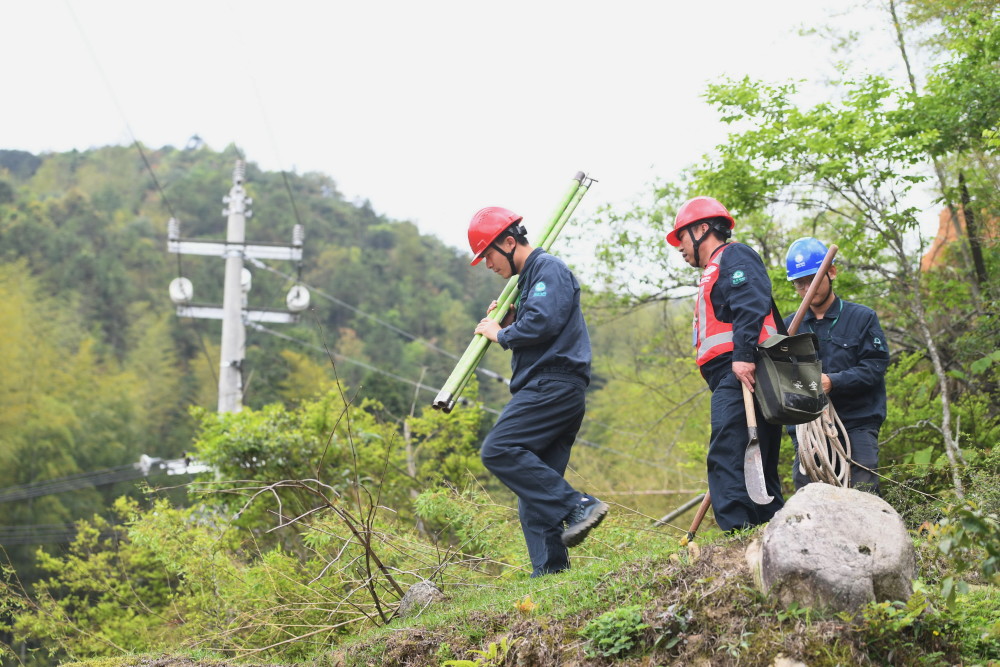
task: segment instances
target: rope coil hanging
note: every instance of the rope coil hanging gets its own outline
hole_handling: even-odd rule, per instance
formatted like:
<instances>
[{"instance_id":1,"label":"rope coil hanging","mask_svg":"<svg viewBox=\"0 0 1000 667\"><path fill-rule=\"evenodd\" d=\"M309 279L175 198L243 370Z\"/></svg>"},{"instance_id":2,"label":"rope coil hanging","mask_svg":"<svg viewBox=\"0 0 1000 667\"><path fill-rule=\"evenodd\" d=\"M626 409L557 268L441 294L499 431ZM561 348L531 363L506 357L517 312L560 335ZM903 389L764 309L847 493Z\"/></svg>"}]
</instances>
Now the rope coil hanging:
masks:
<instances>
[{"instance_id":1,"label":"rope coil hanging","mask_svg":"<svg viewBox=\"0 0 1000 667\"><path fill-rule=\"evenodd\" d=\"M832 403L828 404L822 415L814 421L796 426L796 437L798 444L799 470L814 482L822 482L846 488L850 488L850 474L851 448L849 436Z\"/></svg>"}]
</instances>

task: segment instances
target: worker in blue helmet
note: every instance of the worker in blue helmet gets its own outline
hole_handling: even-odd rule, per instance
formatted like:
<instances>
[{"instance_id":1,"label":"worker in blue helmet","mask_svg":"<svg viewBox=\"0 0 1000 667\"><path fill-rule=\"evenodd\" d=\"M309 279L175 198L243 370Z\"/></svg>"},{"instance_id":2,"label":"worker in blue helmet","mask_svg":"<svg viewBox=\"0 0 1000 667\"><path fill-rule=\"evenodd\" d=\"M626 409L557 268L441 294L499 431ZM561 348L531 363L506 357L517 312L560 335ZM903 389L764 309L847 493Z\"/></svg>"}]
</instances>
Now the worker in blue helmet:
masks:
<instances>
[{"instance_id":1,"label":"worker in blue helmet","mask_svg":"<svg viewBox=\"0 0 1000 667\"><path fill-rule=\"evenodd\" d=\"M885 375L890 358L888 344L875 311L868 307L843 300L834 293L833 282L837 274L837 266L831 265L824 275L816 275L827 253L826 245L814 238L805 236L792 243L786 255L787 277L799 295L803 295L814 281L820 281L798 332L813 332L819 340L819 352L823 365L822 385L842 422L851 446L851 487L879 494L878 476L873 472L878 466L879 430L886 417L886 394ZM811 482L799 465L798 442L793 470L793 479L796 490ZM786 326L792 320L791 316L786 319Z\"/></svg>"}]
</instances>

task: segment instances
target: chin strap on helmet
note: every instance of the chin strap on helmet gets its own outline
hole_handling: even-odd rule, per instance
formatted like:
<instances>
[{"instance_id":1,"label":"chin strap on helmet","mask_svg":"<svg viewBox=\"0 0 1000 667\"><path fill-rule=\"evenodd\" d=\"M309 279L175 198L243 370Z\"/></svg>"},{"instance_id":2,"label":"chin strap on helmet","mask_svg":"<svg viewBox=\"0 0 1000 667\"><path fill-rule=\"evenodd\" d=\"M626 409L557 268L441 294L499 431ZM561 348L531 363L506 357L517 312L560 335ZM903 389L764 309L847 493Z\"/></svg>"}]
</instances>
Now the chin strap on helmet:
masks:
<instances>
[{"instance_id":1,"label":"chin strap on helmet","mask_svg":"<svg viewBox=\"0 0 1000 667\"><path fill-rule=\"evenodd\" d=\"M698 263L698 267L702 269L699 249L701 244L709 234L715 231L721 235L724 242L728 241L731 235L731 229L724 224L720 224L718 220L700 220L691 224L686 228L692 241L693 252ZM708 224L709 228L701 237L696 239L694 235L693 228L702 223Z\"/></svg>"},{"instance_id":2,"label":"chin strap on helmet","mask_svg":"<svg viewBox=\"0 0 1000 667\"><path fill-rule=\"evenodd\" d=\"M696 225L695 223L687 227L687 230L692 242L692 250L697 263L698 268L702 268L699 249L702 241L705 237L704 235L696 239L693 230Z\"/></svg>"},{"instance_id":3,"label":"chin strap on helmet","mask_svg":"<svg viewBox=\"0 0 1000 667\"><path fill-rule=\"evenodd\" d=\"M518 271L514 261L514 257L517 245L509 252L505 251L495 241L490 245L501 254L506 257L510 265L512 275L518 274ZM526 228L522 225L518 224L510 227L505 233L504 238L508 235L515 238L516 242L518 237L526 237L527 233Z\"/></svg>"}]
</instances>

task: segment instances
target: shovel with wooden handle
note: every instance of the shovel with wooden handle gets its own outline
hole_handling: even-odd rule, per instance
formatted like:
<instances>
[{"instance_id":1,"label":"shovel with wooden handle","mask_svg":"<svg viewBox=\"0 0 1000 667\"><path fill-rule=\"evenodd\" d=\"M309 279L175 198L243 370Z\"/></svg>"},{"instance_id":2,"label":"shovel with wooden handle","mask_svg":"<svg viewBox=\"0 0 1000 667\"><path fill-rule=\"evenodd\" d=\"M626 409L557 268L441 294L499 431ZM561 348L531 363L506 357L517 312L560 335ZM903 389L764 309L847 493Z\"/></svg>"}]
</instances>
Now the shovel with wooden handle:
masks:
<instances>
[{"instance_id":1,"label":"shovel with wooden handle","mask_svg":"<svg viewBox=\"0 0 1000 667\"><path fill-rule=\"evenodd\" d=\"M775 499L767 493L762 458L758 436L755 408L752 394L748 387L741 382L749 435L749 439L744 458L744 475L747 492L752 501L758 505L767 505Z\"/></svg>"}]
</instances>

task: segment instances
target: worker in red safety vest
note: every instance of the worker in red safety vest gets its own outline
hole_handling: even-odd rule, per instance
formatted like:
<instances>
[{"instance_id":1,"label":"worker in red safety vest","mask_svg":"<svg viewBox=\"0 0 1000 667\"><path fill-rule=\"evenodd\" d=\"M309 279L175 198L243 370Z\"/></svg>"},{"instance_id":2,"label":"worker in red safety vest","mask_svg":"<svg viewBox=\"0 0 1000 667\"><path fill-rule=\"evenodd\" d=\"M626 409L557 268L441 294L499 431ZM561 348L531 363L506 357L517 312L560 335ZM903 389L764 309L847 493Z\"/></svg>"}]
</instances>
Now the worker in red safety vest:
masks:
<instances>
[{"instance_id":1,"label":"worker in red safety vest","mask_svg":"<svg viewBox=\"0 0 1000 667\"><path fill-rule=\"evenodd\" d=\"M699 196L685 202L678 210L673 230L666 235L667 243L678 248L688 265L702 269L694 316L694 340L697 364L711 391L711 433L707 464L709 489L716 522L726 532L766 523L784 504L777 467L782 427L766 423L757 404L757 433L763 459L766 491L775 499L766 505L756 505L748 496L744 475L744 455L749 439L741 383L753 391L755 383L755 345L777 331L771 310L772 294L770 278L758 253L744 244L729 241L735 221L726 208L713 197Z\"/></svg>"}]
</instances>

